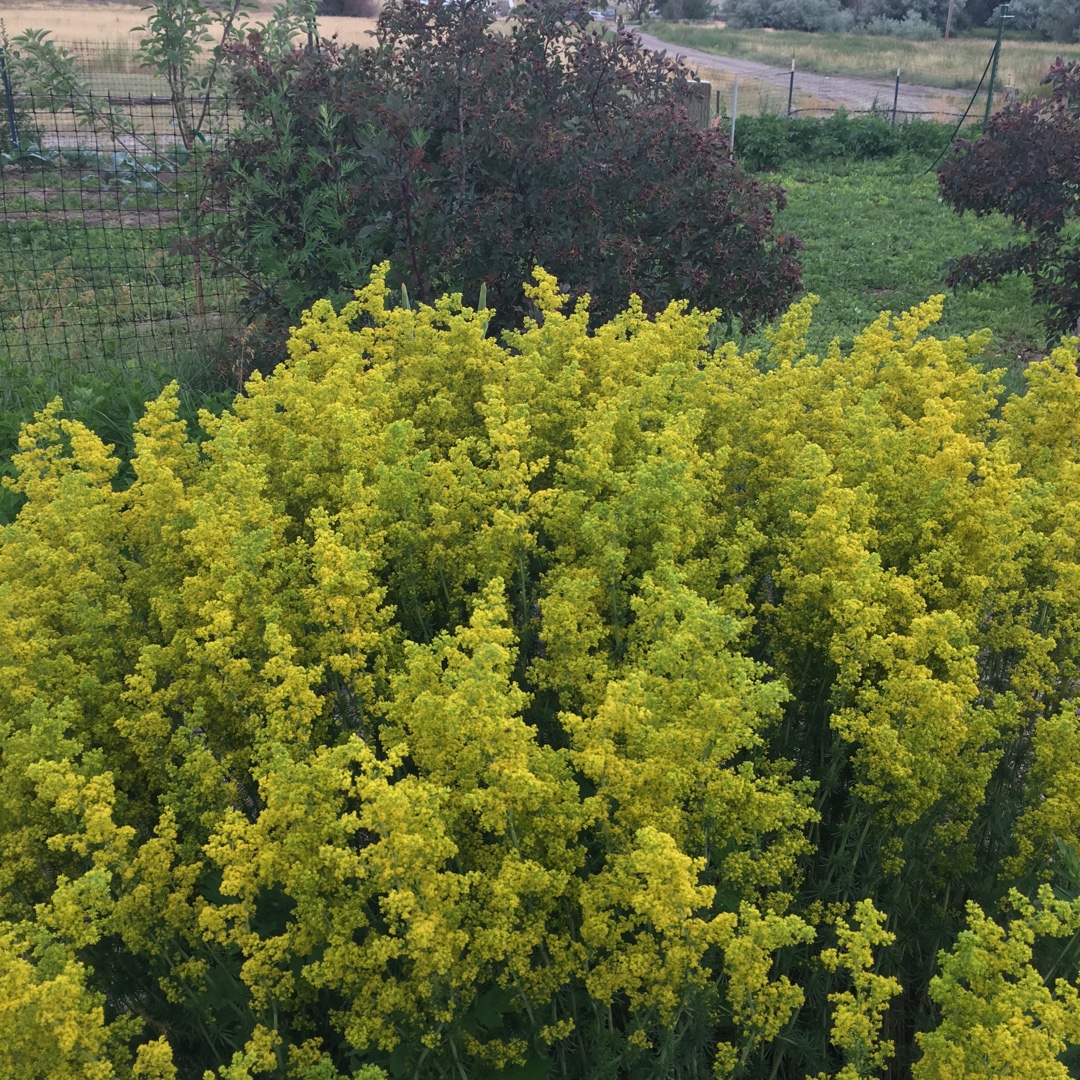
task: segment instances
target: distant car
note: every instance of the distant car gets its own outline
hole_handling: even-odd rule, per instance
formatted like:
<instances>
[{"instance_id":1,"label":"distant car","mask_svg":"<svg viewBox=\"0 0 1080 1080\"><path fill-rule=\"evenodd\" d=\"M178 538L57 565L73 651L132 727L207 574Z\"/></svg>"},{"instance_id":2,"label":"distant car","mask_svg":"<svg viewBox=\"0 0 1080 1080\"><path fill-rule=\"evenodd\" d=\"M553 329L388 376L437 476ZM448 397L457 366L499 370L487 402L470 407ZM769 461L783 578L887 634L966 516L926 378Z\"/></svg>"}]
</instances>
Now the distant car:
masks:
<instances>
[{"instance_id":1,"label":"distant car","mask_svg":"<svg viewBox=\"0 0 1080 1080\"><path fill-rule=\"evenodd\" d=\"M617 13L616 9L612 8L608 8L603 12L603 17L608 20L613 20L617 18Z\"/></svg>"},{"instance_id":2,"label":"distant car","mask_svg":"<svg viewBox=\"0 0 1080 1080\"><path fill-rule=\"evenodd\" d=\"M588 13L591 18L596 21L603 21L606 17L604 12L599 11L595 10L590 10Z\"/></svg>"}]
</instances>

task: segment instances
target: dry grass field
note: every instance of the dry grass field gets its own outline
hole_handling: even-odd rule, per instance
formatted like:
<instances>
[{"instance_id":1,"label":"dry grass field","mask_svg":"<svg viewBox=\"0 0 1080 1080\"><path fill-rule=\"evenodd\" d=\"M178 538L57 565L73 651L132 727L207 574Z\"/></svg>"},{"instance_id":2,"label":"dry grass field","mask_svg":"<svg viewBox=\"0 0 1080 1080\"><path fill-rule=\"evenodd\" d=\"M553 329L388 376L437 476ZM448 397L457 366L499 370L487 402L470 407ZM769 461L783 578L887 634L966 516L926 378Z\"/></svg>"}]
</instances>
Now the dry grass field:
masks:
<instances>
[{"instance_id":1,"label":"dry grass field","mask_svg":"<svg viewBox=\"0 0 1080 1080\"><path fill-rule=\"evenodd\" d=\"M722 55L753 60L785 69L794 57L798 69L833 75L887 77L900 68L904 81L949 89L975 88L994 44L988 38L960 38L913 42L891 37L762 30L730 30L721 22L710 24L651 23L647 32L673 44L696 48ZM1005 38L998 69L999 81L1017 86L1023 94L1035 91L1056 55L1080 60L1080 45L1012 40Z\"/></svg>"},{"instance_id":2,"label":"dry grass field","mask_svg":"<svg viewBox=\"0 0 1080 1080\"><path fill-rule=\"evenodd\" d=\"M66 45L89 42L114 46L117 53L135 48L141 35L131 30L141 22L143 16L139 3L104 2L100 3L54 1L50 3L24 3L0 0L0 16L9 34L15 35L30 27L50 29L56 42ZM367 44L370 40L368 33L374 29L377 20L365 18L325 17L319 19L319 34L328 37L336 35L344 43ZM268 17L274 5L272 0L260 0L259 10L254 16L255 21L261 21Z\"/></svg>"},{"instance_id":3,"label":"dry grass field","mask_svg":"<svg viewBox=\"0 0 1080 1080\"><path fill-rule=\"evenodd\" d=\"M16 35L29 28L43 28L51 30L55 39L64 44L87 41L135 45L139 36L131 34L131 28L140 22L141 13L138 4L114 3L66 3L60 0L49 3L26 4L9 2L0 4L0 15L10 35Z\"/></svg>"},{"instance_id":4,"label":"dry grass field","mask_svg":"<svg viewBox=\"0 0 1080 1080\"><path fill-rule=\"evenodd\" d=\"M325 16L319 18L318 23L321 36L326 37L336 37L341 42L349 44L367 45L371 43L370 33L375 29L377 20L373 18L339 17L329 17Z\"/></svg>"}]
</instances>

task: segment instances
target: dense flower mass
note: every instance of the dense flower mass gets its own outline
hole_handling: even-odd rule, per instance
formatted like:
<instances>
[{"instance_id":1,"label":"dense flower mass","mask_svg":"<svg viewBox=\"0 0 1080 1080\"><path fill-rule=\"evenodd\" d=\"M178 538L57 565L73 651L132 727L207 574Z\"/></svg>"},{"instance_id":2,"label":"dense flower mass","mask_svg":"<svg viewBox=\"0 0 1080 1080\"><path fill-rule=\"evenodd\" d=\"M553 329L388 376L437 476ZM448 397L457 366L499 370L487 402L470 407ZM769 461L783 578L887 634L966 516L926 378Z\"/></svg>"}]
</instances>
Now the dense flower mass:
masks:
<instances>
[{"instance_id":1,"label":"dense flower mass","mask_svg":"<svg viewBox=\"0 0 1080 1080\"><path fill-rule=\"evenodd\" d=\"M1079 1036L1080 812L1080 384L1075 343L1028 369L1026 393L1011 398L977 360L985 340L930 337L941 299L869 326L849 354L806 355L812 298L791 310L763 355L707 345L714 317L674 304L652 319L637 304L590 332L586 301L570 313L554 279L538 270L530 296L542 318L498 342L486 336L489 316L449 299L415 309L386 307L385 268L340 312L320 301L289 340L289 361L191 436L168 390L138 423L133 482L121 483L111 450L54 404L24 431L14 482L26 503L0 540L0 1076L23 1078L390 1077L872 1077L886 1068L924 1080L1068 1075Z\"/></svg>"}]
</instances>

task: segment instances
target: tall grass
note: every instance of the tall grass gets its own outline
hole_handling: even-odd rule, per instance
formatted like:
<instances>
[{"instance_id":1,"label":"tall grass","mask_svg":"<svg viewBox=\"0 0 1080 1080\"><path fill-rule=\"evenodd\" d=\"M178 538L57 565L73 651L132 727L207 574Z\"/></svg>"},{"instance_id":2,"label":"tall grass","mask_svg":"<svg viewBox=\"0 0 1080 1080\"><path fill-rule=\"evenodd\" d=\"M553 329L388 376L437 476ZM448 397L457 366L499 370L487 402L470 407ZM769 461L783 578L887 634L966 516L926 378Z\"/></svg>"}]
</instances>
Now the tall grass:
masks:
<instances>
[{"instance_id":1,"label":"tall grass","mask_svg":"<svg viewBox=\"0 0 1080 1080\"><path fill-rule=\"evenodd\" d=\"M982 75L991 51L993 42L979 38L913 42L890 36L867 36L844 33L810 33L793 31L743 30L660 22L648 24L647 31L664 41L722 55L745 58L784 68L794 57L797 68L812 69L823 74L889 78L900 68L904 81L950 89L974 89ZM1036 89L1057 55L1080 60L1080 46L1005 39L999 63L999 79L1017 86L1023 95Z\"/></svg>"}]
</instances>

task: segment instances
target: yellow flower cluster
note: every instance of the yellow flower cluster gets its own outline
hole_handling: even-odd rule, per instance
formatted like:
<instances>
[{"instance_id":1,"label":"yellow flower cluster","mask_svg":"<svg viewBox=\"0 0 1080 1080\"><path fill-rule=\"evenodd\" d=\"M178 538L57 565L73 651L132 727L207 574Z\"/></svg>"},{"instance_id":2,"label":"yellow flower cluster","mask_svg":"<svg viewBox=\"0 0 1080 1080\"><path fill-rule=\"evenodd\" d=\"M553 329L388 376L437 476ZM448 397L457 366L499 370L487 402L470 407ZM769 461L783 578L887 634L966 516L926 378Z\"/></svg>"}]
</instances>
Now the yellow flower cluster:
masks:
<instances>
[{"instance_id":1,"label":"yellow flower cluster","mask_svg":"<svg viewBox=\"0 0 1080 1080\"><path fill-rule=\"evenodd\" d=\"M167 1079L205 1066L206 1076L327 1078L374 1061L395 1076L458 1076L543 1064L580 1077L604 1054L629 1076L666 1075L674 1055L699 1060L719 1078L760 1072L801 1016L813 970L846 976L852 988L831 992L832 1041L820 1066L847 1080L875 1075L894 1051L881 1028L900 987L888 960L895 935L869 897L912 874L931 884L967 870L989 847L995 797L1015 808L1015 843L993 854L992 887L1049 878L1055 844L1080 840L1080 733L1075 696L1080 618L1080 385L1071 347L1032 367L1027 394L1001 406L1001 385L972 362L986 341L927 337L941 300L867 328L850 354L805 355L812 298L791 310L764 355L706 348L712 316L674 306L650 320L638 305L593 330L584 302L567 314L556 282L539 270L529 295L542 317L498 344L457 297L414 310L386 308L383 271L340 312L320 301L289 340L289 361L192 436L179 419L175 387L150 404L137 427L133 483L121 489L111 450L54 404L23 432L14 485L26 503L0 539L0 1066L3 1076ZM991 1076L977 1061L1052 1062L1077 1036L1075 981L1037 986L1031 937L1074 933L1080 916L1045 891L1003 930L976 908L933 988L943 1026L922 1036L921 1079ZM837 945L812 961L820 925L832 921Z\"/></svg>"},{"instance_id":2,"label":"yellow flower cluster","mask_svg":"<svg viewBox=\"0 0 1080 1080\"><path fill-rule=\"evenodd\" d=\"M1080 901L1060 901L1045 885L1039 892L1038 908L1014 891L1010 897L1013 916L1006 930L986 916L975 903L968 902L967 930L962 931L951 953L942 957L942 973L933 980L930 993L941 1011L942 1021L936 1029L918 1037L924 1053L914 1070L915 1080L978 1080L993 1076L1035 1076L1052 1080L1068 1080L1070 1073L1059 1057L1070 1046L1080 1045L1080 993L1075 982L1061 976L1051 983L1033 964L1033 947L1039 938L1065 939L1080 933Z\"/></svg>"}]
</instances>

